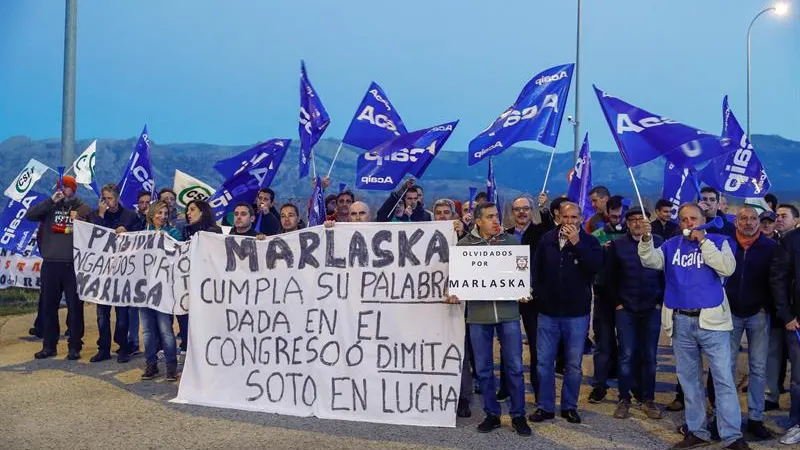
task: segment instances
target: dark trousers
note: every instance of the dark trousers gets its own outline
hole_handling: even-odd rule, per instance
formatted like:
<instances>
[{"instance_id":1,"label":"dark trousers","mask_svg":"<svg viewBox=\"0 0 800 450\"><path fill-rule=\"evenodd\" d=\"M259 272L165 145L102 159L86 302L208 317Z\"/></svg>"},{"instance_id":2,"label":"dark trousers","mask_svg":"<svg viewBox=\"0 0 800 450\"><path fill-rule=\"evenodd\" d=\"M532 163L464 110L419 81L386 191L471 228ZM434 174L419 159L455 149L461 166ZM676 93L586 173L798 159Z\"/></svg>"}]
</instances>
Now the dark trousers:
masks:
<instances>
[{"instance_id":1,"label":"dark trousers","mask_svg":"<svg viewBox=\"0 0 800 450\"><path fill-rule=\"evenodd\" d=\"M43 335L43 348L49 350L56 350L59 338L58 309L62 294L66 300L68 311L68 325L70 332L68 343L69 349L80 351L83 344L82 340L84 333L84 319L83 302L78 299L76 278L72 262L64 262L44 261L41 267L41 284L44 298Z\"/></svg>"},{"instance_id":2,"label":"dark trousers","mask_svg":"<svg viewBox=\"0 0 800 450\"><path fill-rule=\"evenodd\" d=\"M538 359L537 354L537 341L538 313L534 306L529 303L520 303L519 307L525 332L527 337L530 363L529 368L530 378L530 382L535 394L536 401L538 401L538 395L539 391L538 384L537 363ZM502 351L501 353L500 391L504 393L508 392L505 373L505 366L502 360ZM563 353L563 346L559 348Z\"/></svg>"},{"instance_id":3,"label":"dark trousers","mask_svg":"<svg viewBox=\"0 0 800 450\"><path fill-rule=\"evenodd\" d=\"M45 306L44 295L44 291L41 287L40 290L38 301L37 315L34 322L33 326L38 336L42 336L44 331L44 310ZM57 332L60 336L60 325L57 320L56 324ZM65 326L69 327L67 325L69 322L69 313L68 311ZM784 363L784 372L786 367ZM59 302L60 305L60 299Z\"/></svg>"},{"instance_id":4,"label":"dark trousers","mask_svg":"<svg viewBox=\"0 0 800 450\"><path fill-rule=\"evenodd\" d=\"M110 319L112 306L108 305L97 305L97 322L99 334L97 342L98 348L98 353L105 354L110 353L111 347L111 328ZM128 333L129 323L129 307L115 307L116 323L114 330L113 337L114 342L119 345L119 353L124 354L129 353Z\"/></svg>"},{"instance_id":5,"label":"dark trousers","mask_svg":"<svg viewBox=\"0 0 800 450\"><path fill-rule=\"evenodd\" d=\"M636 392L638 386L640 400L647 401L654 400L658 341L661 327L661 309L654 309L649 311L631 312L623 309L616 311L617 334L619 338L619 398L630 400L631 394Z\"/></svg>"},{"instance_id":6,"label":"dark trousers","mask_svg":"<svg viewBox=\"0 0 800 450\"><path fill-rule=\"evenodd\" d=\"M185 352L187 351L188 339L188 328L189 326L188 321L189 317L187 313L184 315L179 315L175 316L177 319L179 330L178 337L180 340L179 350Z\"/></svg>"},{"instance_id":7,"label":"dark trousers","mask_svg":"<svg viewBox=\"0 0 800 450\"><path fill-rule=\"evenodd\" d=\"M615 316L615 305L605 293L603 286L594 286L595 297L592 326L595 339L595 351L593 356L594 368L594 387L605 390L607 389L607 381L611 372L616 370L618 363L618 349L615 328L616 323Z\"/></svg>"}]
</instances>

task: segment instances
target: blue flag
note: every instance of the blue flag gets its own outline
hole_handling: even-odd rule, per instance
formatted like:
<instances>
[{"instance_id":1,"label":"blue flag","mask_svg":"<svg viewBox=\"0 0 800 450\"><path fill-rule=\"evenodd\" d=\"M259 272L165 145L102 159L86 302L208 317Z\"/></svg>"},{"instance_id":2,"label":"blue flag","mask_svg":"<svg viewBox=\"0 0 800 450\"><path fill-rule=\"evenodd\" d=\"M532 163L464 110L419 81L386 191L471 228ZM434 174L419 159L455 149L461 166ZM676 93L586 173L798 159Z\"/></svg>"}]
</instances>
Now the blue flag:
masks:
<instances>
[{"instance_id":1,"label":"blue flag","mask_svg":"<svg viewBox=\"0 0 800 450\"><path fill-rule=\"evenodd\" d=\"M587 132L585 136L578 158L573 169L570 171L569 180L568 196L569 200L579 205L583 213L583 220L584 222L594 215L594 211L591 205L589 194L592 187L592 179L591 158Z\"/></svg>"},{"instance_id":2,"label":"blue flag","mask_svg":"<svg viewBox=\"0 0 800 450\"><path fill-rule=\"evenodd\" d=\"M270 139L251 148L229 158L217 161L213 167L226 179L232 178L238 171L245 167L255 164L263 158L272 157L273 161L277 161L276 167L279 166L283 158L291 143L291 139Z\"/></svg>"},{"instance_id":3,"label":"blue flag","mask_svg":"<svg viewBox=\"0 0 800 450\"><path fill-rule=\"evenodd\" d=\"M609 95L594 87L596 94L625 164L629 167L634 167L662 156L679 166L692 167L702 162L727 154L736 149L730 139L719 137L639 108Z\"/></svg>"},{"instance_id":4,"label":"blue flag","mask_svg":"<svg viewBox=\"0 0 800 450\"><path fill-rule=\"evenodd\" d=\"M490 157L487 178L487 199L489 202L496 203L497 201L497 188L494 174L493 165L493 159Z\"/></svg>"},{"instance_id":5,"label":"blue flag","mask_svg":"<svg viewBox=\"0 0 800 450\"><path fill-rule=\"evenodd\" d=\"M566 64L548 69L534 76L525 86L514 103L507 109L486 129L469 143L469 165L473 165L487 157L495 156L519 141L538 141L547 146L555 148L570 87L574 64Z\"/></svg>"},{"instance_id":6,"label":"blue flag","mask_svg":"<svg viewBox=\"0 0 800 450\"><path fill-rule=\"evenodd\" d=\"M120 188L120 204L129 209L135 209L137 205L139 192L144 191L150 192L155 197L155 186L151 164L149 135L146 124L131 155L126 169L121 180L118 184Z\"/></svg>"},{"instance_id":7,"label":"blue flag","mask_svg":"<svg viewBox=\"0 0 800 450\"><path fill-rule=\"evenodd\" d=\"M677 220L678 214L678 210L681 204L692 201L700 195L698 182L696 173L692 170L688 168L678 166L670 161L666 161L664 169L664 179L662 193L662 198L666 199L672 204L671 215L673 221Z\"/></svg>"},{"instance_id":8,"label":"blue flag","mask_svg":"<svg viewBox=\"0 0 800 450\"><path fill-rule=\"evenodd\" d=\"M346 188L346 183L339 183L339 193L344 192Z\"/></svg>"},{"instance_id":9,"label":"blue flag","mask_svg":"<svg viewBox=\"0 0 800 450\"><path fill-rule=\"evenodd\" d=\"M327 127L330 123L330 119L320 99L310 82L306 73L304 62L301 61L300 98L299 132L300 138L299 173L300 179L308 175L312 148L317 143Z\"/></svg>"},{"instance_id":10,"label":"blue flag","mask_svg":"<svg viewBox=\"0 0 800 450\"><path fill-rule=\"evenodd\" d=\"M388 190L394 189L406 174L410 174L417 178L421 178L429 165L442 148L459 121L455 121L429 128L414 131L395 138L380 145L374 149L359 156L357 161L356 180L356 189Z\"/></svg>"},{"instance_id":11,"label":"blue flag","mask_svg":"<svg viewBox=\"0 0 800 450\"><path fill-rule=\"evenodd\" d=\"M724 156L711 160L709 164L699 171L699 177L701 181L723 193L735 197L761 197L769 191L770 183L765 170L746 135L729 107L727 95L723 101L723 137L730 138L737 148L732 152Z\"/></svg>"},{"instance_id":12,"label":"blue flag","mask_svg":"<svg viewBox=\"0 0 800 450\"><path fill-rule=\"evenodd\" d=\"M208 201L214 212L216 220L221 220L226 213L234 208L237 203L242 202L254 203L259 189L270 185L289 146L275 146L275 151L269 155L260 157L253 163L248 162L239 169L217 189L215 193Z\"/></svg>"},{"instance_id":13,"label":"blue flag","mask_svg":"<svg viewBox=\"0 0 800 450\"><path fill-rule=\"evenodd\" d=\"M468 208L468 212L471 214L473 210L474 203L474 199L477 193L477 188L475 187L469 187Z\"/></svg>"},{"instance_id":14,"label":"blue flag","mask_svg":"<svg viewBox=\"0 0 800 450\"><path fill-rule=\"evenodd\" d=\"M377 146L396 137L408 133L405 126L397 111L391 103L387 95L377 83L372 82L348 128L342 142L367 150L371 150Z\"/></svg>"},{"instance_id":15,"label":"blue flag","mask_svg":"<svg viewBox=\"0 0 800 450\"><path fill-rule=\"evenodd\" d=\"M326 206L324 200L323 190L321 184L321 180L319 176L315 180L315 184L312 193L311 203L310 204L308 214L308 226L310 227L324 224L326 217Z\"/></svg>"},{"instance_id":16,"label":"blue flag","mask_svg":"<svg viewBox=\"0 0 800 450\"><path fill-rule=\"evenodd\" d=\"M40 223L27 220L24 217L30 207L48 198L48 196L31 190L19 201L9 199L7 205L0 215L0 228L3 232L0 236L0 248L8 250L14 253L22 254L27 248L31 240L35 237L37 228Z\"/></svg>"}]
</instances>

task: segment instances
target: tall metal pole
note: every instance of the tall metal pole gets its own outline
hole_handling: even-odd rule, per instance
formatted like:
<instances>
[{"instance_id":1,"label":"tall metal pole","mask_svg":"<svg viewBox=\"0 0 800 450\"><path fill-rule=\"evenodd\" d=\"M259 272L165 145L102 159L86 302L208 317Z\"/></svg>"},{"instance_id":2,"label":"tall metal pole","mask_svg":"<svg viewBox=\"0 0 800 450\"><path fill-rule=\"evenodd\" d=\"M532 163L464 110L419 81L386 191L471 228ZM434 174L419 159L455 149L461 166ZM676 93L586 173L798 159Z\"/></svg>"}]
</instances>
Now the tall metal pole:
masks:
<instances>
[{"instance_id":1,"label":"tall metal pole","mask_svg":"<svg viewBox=\"0 0 800 450\"><path fill-rule=\"evenodd\" d=\"M580 136L580 59L581 37L581 22L582 0L578 0L577 5L577 25L576 48L575 71L575 99L574 124L574 161L578 161L581 145Z\"/></svg>"},{"instance_id":2,"label":"tall metal pole","mask_svg":"<svg viewBox=\"0 0 800 450\"><path fill-rule=\"evenodd\" d=\"M749 142L751 138L750 128L751 116L750 110L751 108L751 97L750 95L751 87L751 30L756 20L765 13L777 9L774 7L769 7L758 13L751 21L747 33L747 95L746 93L747 101L746 135Z\"/></svg>"},{"instance_id":3,"label":"tall metal pole","mask_svg":"<svg viewBox=\"0 0 800 450\"><path fill-rule=\"evenodd\" d=\"M62 146L61 165L69 167L74 160L75 148L75 117L76 65L76 46L77 24L77 0L66 0L64 54L63 83L62 106L62 131L61 142Z\"/></svg>"}]
</instances>

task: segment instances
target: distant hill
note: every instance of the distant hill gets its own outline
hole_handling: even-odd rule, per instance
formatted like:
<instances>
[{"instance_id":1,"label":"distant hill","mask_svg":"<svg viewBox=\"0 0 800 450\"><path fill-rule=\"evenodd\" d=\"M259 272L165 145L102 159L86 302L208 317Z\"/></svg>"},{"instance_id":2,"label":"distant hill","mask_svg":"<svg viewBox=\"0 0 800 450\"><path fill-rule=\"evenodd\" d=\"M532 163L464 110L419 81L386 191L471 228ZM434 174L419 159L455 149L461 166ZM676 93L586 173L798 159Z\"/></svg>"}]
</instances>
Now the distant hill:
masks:
<instances>
[{"instance_id":1,"label":"distant hill","mask_svg":"<svg viewBox=\"0 0 800 450\"><path fill-rule=\"evenodd\" d=\"M172 186L175 169L179 169L199 178L214 186L221 184L222 178L212 167L215 161L245 150L248 146L226 146L203 144L161 144L153 141L152 156L157 186ZM465 153L443 151L436 158L421 181L425 191L426 203L430 205L434 199L439 197L466 198L470 185L484 190L487 167L486 162L470 168ZM541 188L549 156L546 151L514 146L495 159L496 178L502 198L508 199L522 192L537 193ZM794 158L800 154L800 142L790 141L779 136L753 135L754 144L772 182L772 191L782 199L793 200L800 198L800 186L797 182L798 170ZM12 137L0 143L0 184L4 189L30 158L35 158L55 168L60 160L60 141L55 139L33 140L26 137ZM97 178L99 184L118 181L135 144L135 138L124 140L99 139L97 147ZM592 153L594 183L606 185L612 192L632 196L633 190L629 176L618 153L597 151ZM271 187L276 190L279 202L291 199L306 199L310 194L310 179L299 180L297 176L297 158L299 141L295 139ZM660 196L663 173L663 160L658 160L634 169L643 196L653 199ZM362 151L344 146L336 163L331 189L338 189L338 182L346 183L351 189L354 185L356 157ZM572 154L560 153L555 156L548 189L552 196L565 192L567 188L567 173L572 166ZM321 173L326 173L340 141L332 139L323 139L315 148L317 167ZM377 191L359 193L374 205L387 194ZM79 141L76 151L78 155L91 141Z\"/></svg>"}]
</instances>

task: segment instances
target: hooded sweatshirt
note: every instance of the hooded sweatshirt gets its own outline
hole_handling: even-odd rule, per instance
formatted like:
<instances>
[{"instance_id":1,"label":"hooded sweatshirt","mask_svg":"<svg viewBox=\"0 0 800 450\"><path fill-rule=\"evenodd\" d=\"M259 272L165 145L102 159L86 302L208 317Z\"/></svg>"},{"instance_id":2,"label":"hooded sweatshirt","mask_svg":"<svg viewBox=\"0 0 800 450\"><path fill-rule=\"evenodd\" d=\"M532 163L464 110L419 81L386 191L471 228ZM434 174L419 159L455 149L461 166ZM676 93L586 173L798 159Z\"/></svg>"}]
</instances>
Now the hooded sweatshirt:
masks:
<instances>
[{"instance_id":1,"label":"hooded sweatshirt","mask_svg":"<svg viewBox=\"0 0 800 450\"><path fill-rule=\"evenodd\" d=\"M61 262L73 262L73 241L72 228L75 220L87 220L91 209L76 196L61 200L57 204L49 198L31 207L26 214L25 219L40 222L40 237L39 244L40 252L44 261Z\"/></svg>"}]
</instances>

